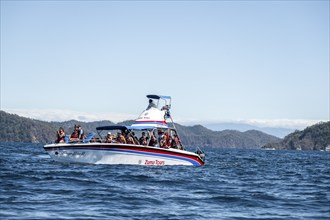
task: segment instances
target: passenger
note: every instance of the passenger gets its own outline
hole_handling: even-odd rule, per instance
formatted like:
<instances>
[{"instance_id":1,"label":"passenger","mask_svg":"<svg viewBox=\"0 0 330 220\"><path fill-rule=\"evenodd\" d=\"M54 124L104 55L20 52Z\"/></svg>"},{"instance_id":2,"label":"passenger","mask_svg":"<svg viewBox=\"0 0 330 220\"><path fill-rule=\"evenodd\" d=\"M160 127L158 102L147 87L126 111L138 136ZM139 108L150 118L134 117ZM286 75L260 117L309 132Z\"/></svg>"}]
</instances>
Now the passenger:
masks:
<instances>
[{"instance_id":1,"label":"passenger","mask_svg":"<svg viewBox=\"0 0 330 220\"><path fill-rule=\"evenodd\" d=\"M170 108L168 107L170 106L166 105L162 107L161 110L168 110Z\"/></svg>"},{"instance_id":2,"label":"passenger","mask_svg":"<svg viewBox=\"0 0 330 220\"><path fill-rule=\"evenodd\" d=\"M155 146L158 144L157 137L156 139L155 135L152 134L149 142L149 146Z\"/></svg>"},{"instance_id":3,"label":"passenger","mask_svg":"<svg viewBox=\"0 0 330 220\"><path fill-rule=\"evenodd\" d=\"M162 138L163 138L164 134L165 133L161 130L158 130L158 143L160 143Z\"/></svg>"},{"instance_id":4,"label":"passenger","mask_svg":"<svg viewBox=\"0 0 330 220\"><path fill-rule=\"evenodd\" d=\"M123 134L119 132L117 138L117 142L119 143L126 144L127 143L125 138Z\"/></svg>"},{"instance_id":5,"label":"passenger","mask_svg":"<svg viewBox=\"0 0 330 220\"><path fill-rule=\"evenodd\" d=\"M56 143L64 143L65 141L65 133L63 128L61 126L57 132L57 138Z\"/></svg>"},{"instance_id":6,"label":"passenger","mask_svg":"<svg viewBox=\"0 0 330 220\"><path fill-rule=\"evenodd\" d=\"M148 110L153 107L154 108L158 107L154 104L154 103L152 99L149 99L149 103L147 109L145 110Z\"/></svg>"},{"instance_id":7,"label":"passenger","mask_svg":"<svg viewBox=\"0 0 330 220\"><path fill-rule=\"evenodd\" d=\"M135 144L134 139L130 133L129 135L128 133L127 137L126 141L127 139L127 144Z\"/></svg>"},{"instance_id":8,"label":"passenger","mask_svg":"<svg viewBox=\"0 0 330 220\"><path fill-rule=\"evenodd\" d=\"M106 135L105 142L108 143L112 143L113 141L113 137L111 133L112 132L108 132L107 137Z\"/></svg>"},{"instance_id":9,"label":"passenger","mask_svg":"<svg viewBox=\"0 0 330 220\"><path fill-rule=\"evenodd\" d=\"M174 140L178 149L183 150L183 147L179 138L175 133L174 138Z\"/></svg>"},{"instance_id":10,"label":"passenger","mask_svg":"<svg viewBox=\"0 0 330 220\"><path fill-rule=\"evenodd\" d=\"M139 141L134 132L132 132L132 136L134 141L134 144L139 145Z\"/></svg>"},{"instance_id":11,"label":"passenger","mask_svg":"<svg viewBox=\"0 0 330 220\"><path fill-rule=\"evenodd\" d=\"M74 125L74 130L70 137L70 141L78 141L78 134L79 136L78 126L76 125Z\"/></svg>"},{"instance_id":12,"label":"passenger","mask_svg":"<svg viewBox=\"0 0 330 220\"><path fill-rule=\"evenodd\" d=\"M171 139L167 131L165 135L166 139L166 144L168 148L171 146Z\"/></svg>"},{"instance_id":13,"label":"passenger","mask_svg":"<svg viewBox=\"0 0 330 220\"><path fill-rule=\"evenodd\" d=\"M131 133L134 138L137 139L136 134L135 136L135 132L133 132Z\"/></svg>"},{"instance_id":14,"label":"passenger","mask_svg":"<svg viewBox=\"0 0 330 220\"><path fill-rule=\"evenodd\" d=\"M169 145L168 147L166 137L167 136L163 135L160 141L160 147L163 148L169 148Z\"/></svg>"},{"instance_id":15,"label":"passenger","mask_svg":"<svg viewBox=\"0 0 330 220\"><path fill-rule=\"evenodd\" d=\"M174 138L172 138L170 148L174 148L177 149L176 142L175 144Z\"/></svg>"},{"instance_id":16,"label":"passenger","mask_svg":"<svg viewBox=\"0 0 330 220\"><path fill-rule=\"evenodd\" d=\"M85 138L84 132L81 127L80 125L76 126L78 127L78 139L80 139L80 140L84 138Z\"/></svg>"},{"instance_id":17,"label":"passenger","mask_svg":"<svg viewBox=\"0 0 330 220\"><path fill-rule=\"evenodd\" d=\"M140 145L147 145L147 140L145 132L142 132L142 135L139 140Z\"/></svg>"},{"instance_id":18,"label":"passenger","mask_svg":"<svg viewBox=\"0 0 330 220\"><path fill-rule=\"evenodd\" d=\"M182 149L182 147L180 143L180 141L177 135L175 134L174 133L171 144L171 148Z\"/></svg>"},{"instance_id":19,"label":"passenger","mask_svg":"<svg viewBox=\"0 0 330 220\"><path fill-rule=\"evenodd\" d=\"M117 138L119 137L115 134L113 134L113 138L112 143L117 143Z\"/></svg>"}]
</instances>

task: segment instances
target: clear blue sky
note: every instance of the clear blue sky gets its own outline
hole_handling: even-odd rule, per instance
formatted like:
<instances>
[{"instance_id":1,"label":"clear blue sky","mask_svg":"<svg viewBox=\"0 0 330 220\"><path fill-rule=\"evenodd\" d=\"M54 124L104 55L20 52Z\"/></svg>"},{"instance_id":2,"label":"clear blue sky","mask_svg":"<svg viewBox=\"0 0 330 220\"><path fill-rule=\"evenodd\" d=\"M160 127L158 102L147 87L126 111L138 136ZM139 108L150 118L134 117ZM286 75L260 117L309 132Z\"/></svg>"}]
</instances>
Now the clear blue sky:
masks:
<instances>
[{"instance_id":1,"label":"clear blue sky","mask_svg":"<svg viewBox=\"0 0 330 220\"><path fill-rule=\"evenodd\" d=\"M245 120L257 119L264 120L329 120L329 1L172 1L5 1L1 0L1 110L44 113L38 118L47 120L47 110L56 109L65 112L87 112L97 116L108 112L135 117L148 105L145 95L151 93L173 96L173 112L175 119L182 121L188 120L205 121ZM103 118L115 121L115 118Z\"/></svg>"}]
</instances>

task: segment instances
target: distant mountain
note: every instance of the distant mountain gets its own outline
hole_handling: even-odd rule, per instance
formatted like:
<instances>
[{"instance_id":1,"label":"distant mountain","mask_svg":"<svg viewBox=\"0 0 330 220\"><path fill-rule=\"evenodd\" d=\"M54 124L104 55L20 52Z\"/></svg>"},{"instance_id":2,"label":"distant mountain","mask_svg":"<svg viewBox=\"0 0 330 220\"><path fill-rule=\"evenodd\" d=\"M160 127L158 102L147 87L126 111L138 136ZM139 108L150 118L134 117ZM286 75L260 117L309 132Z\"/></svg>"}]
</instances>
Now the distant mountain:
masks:
<instances>
[{"instance_id":1,"label":"distant mountain","mask_svg":"<svg viewBox=\"0 0 330 220\"><path fill-rule=\"evenodd\" d=\"M113 125L114 123L110 121L82 122L74 120L63 122L47 122L31 119L0 111L0 142L22 142L45 143L51 142L55 139L58 128L63 127L67 134L70 134L75 124L80 124L86 133L92 132L96 132L95 128L100 126ZM278 142L282 139L255 130L251 130L243 132L233 130L213 131L200 125L188 126L184 126L179 124L175 124L178 130L179 135L183 144L187 146L198 146L202 147L207 146L229 148L260 148L266 144L272 142ZM117 124L124 125L131 125L134 121L125 121Z\"/></svg>"},{"instance_id":2,"label":"distant mountain","mask_svg":"<svg viewBox=\"0 0 330 220\"><path fill-rule=\"evenodd\" d=\"M250 130L258 130L263 132L277 137L282 138L294 131L294 129L275 127L259 127L244 123L235 123L225 122L223 123L215 123L203 124L205 127L214 131L221 131L229 129L231 130L235 130L243 132Z\"/></svg>"},{"instance_id":3,"label":"distant mountain","mask_svg":"<svg viewBox=\"0 0 330 220\"><path fill-rule=\"evenodd\" d=\"M64 122L46 122L38 120L31 119L19 116L14 114L10 114L0 110L0 142L20 142L43 143L48 143L54 140L56 136L56 132L59 127L63 127L65 131L69 134L73 131L75 123L81 125L86 133L91 132L96 132L95 128L99 126L110 125L115 123L108 121L104 121L92 122L86 123L73 120Z\"/></svg>"},{"instance_id":4,"label":"distant mountain","mask_svg":"<svg viewBox=\"0 0 330 220\"><path fill-rule=\"evenodd\" d=\"M212 146L226 148L258 148L262 147L266 143L271 143L280 141L281 139L271 135L266 134L262 132L255 130L251 130L243 132L238 131L234 130L214 131L208 129L200 125L188 126L184 126L177 124L176 125L179 133L182 140L186 145L197 146Z\"/></svg>"},{"instance_id":5,"label":"distant mountain","mask_svg":"<svg viewBox=\"0 0 330 220\"><path fill-rule=\"evenodd\" d=\"M309 127L301 131L296 131L288 135L280 142L276 143L272 143L266 144L263 148L287 149L290 150L325 150L326 146L330 146L330 121L326 122L322 122Z\"/></svg>"}]
</instances>

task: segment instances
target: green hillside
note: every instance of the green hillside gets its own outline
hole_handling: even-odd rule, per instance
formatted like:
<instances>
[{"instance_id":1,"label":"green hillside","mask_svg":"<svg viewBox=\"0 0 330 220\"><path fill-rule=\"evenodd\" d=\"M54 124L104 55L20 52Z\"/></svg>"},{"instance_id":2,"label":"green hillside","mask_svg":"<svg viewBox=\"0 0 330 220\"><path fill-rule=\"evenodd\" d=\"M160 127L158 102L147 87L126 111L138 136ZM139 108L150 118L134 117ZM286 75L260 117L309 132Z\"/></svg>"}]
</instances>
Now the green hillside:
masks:
<instances>
[{"instance_id":1,"label":"green hillside","mask_svg":"<svg viewBox=\"0 0 330 220\"><path fill-rule=\"evenodd\" d=\"M46 122L38 120L31 119L19 116L14 114L10 114L0 110L0 142L20 142L43 143L49 143L56 139L56 132L59 127L63 127L67 134L70 134L73 130L75 124L80 124L84 129L86 133L91 132L96 132L95 128L99 126L110 125L115 123L108 121L104 121L92 122L86 123L73 120L64 122Z\"/></svg>"},{"instance_id":2,"label":"green hillside","mask_svg":"<svg viewBox=\"0 0 330 220\"><path fill-rule=\"evenodd\" d=\"M330 146L330 121L326 122L322 122L309 127L301 131L296 131L288 135L280 142L276 143L271 143L267 144L262 148L288 149L286 150L325 150L326 146Z\"/></svg>"}]
</instances>

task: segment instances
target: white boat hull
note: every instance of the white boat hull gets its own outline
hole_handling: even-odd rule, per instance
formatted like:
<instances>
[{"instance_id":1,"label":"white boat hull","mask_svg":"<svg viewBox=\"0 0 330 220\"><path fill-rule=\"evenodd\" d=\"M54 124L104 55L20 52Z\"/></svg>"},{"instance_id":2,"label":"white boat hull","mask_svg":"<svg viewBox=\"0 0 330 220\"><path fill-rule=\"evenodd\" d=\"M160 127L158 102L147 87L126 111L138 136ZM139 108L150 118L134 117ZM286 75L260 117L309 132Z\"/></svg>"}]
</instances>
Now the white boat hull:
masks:
<instances>
[{"instance_id":1,"label":"white boat hull","mask_svg":"<svg viewBox=\"0 0 330 220\"><path fill-rule=\"evenodd\" d=\"M95 143L76 143L74 144L53 144L45 145L44 148L47 152L54 160L64 162L90 163L93 164L120 164L143 165L161 166L164 165L203 165L204 163L198 154L192 152L175 149L165 149L138 145Z\"/></svg>"}]
</instances>

